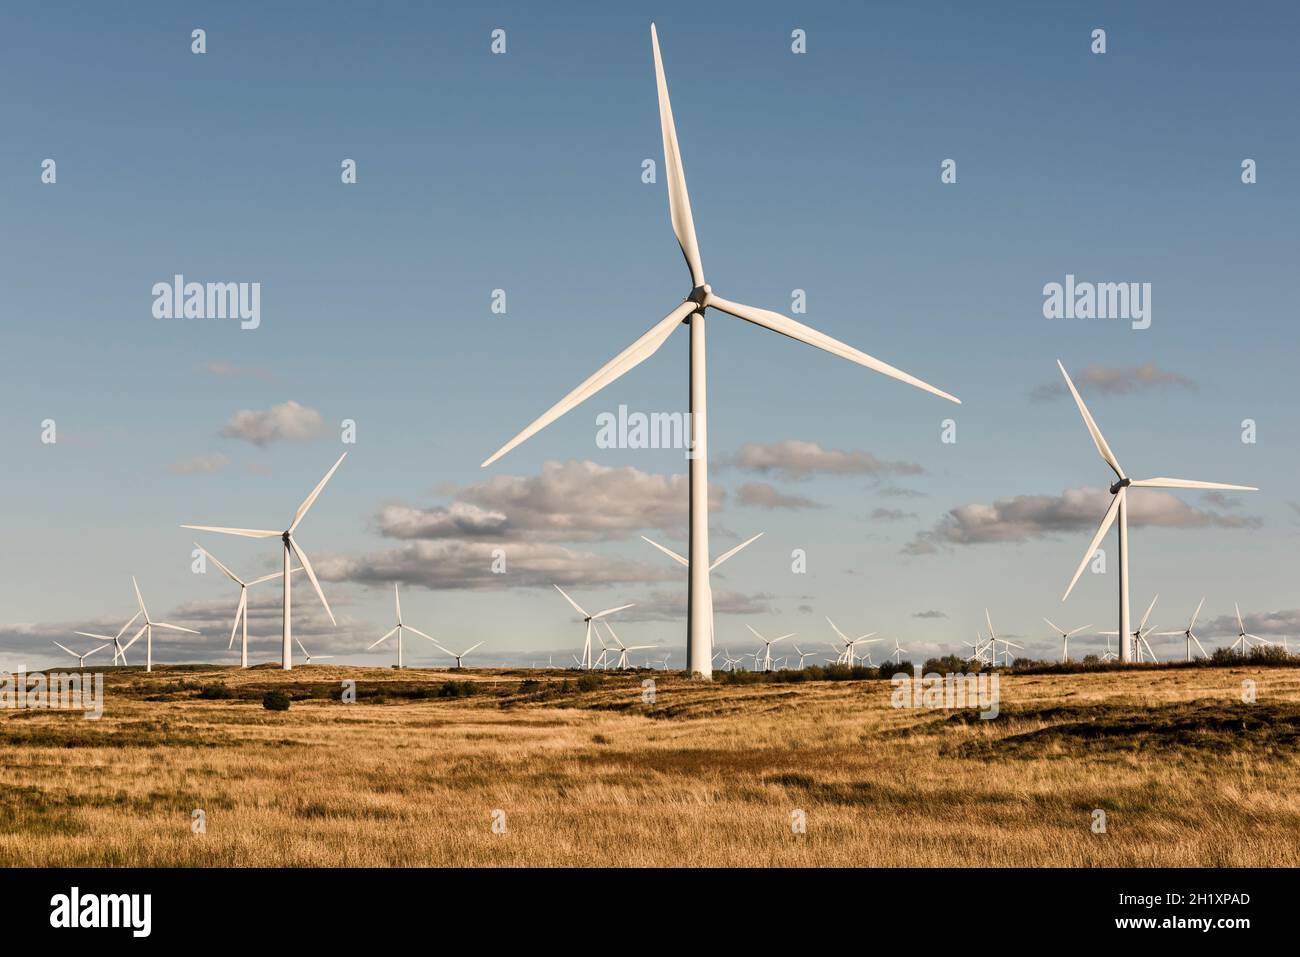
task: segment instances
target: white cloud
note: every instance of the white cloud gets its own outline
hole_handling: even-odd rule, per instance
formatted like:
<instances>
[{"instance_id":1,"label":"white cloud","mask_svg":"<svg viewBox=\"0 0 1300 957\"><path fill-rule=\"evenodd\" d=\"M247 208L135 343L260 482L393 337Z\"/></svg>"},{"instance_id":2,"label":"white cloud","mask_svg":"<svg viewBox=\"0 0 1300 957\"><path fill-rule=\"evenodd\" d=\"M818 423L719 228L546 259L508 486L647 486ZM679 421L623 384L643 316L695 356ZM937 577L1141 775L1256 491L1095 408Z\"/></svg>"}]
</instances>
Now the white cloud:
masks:
<instances>
[{"instance_id":1,"label":"white cloud","mask_svg":"<svg viewBox=\"0 0 1300 957\"><path fill-rule=\"evenodd\" d=\"M319 411L291 400L264 410L242 410L235 413L220 433L226 437L240 439L263 447L275 441L300 441L312 438L319 434L322 428L322 419Z\"/></svg>"},{"instance_id":2,"label":"white cloud","mask_svg":"<svg viewBox=\"0 0 1300 957\"><path fill-rule=\"evenodd\" d=\"M868 475L914 475L923 473L922 467L916 463L883 461L866 451L824 449L816 442L789 439L767 445L752 443L745 444L733 455L724 458L721 464L761 473L772 473L787 479L802 479L814 474Z\"/></svg>"}]
</instances>

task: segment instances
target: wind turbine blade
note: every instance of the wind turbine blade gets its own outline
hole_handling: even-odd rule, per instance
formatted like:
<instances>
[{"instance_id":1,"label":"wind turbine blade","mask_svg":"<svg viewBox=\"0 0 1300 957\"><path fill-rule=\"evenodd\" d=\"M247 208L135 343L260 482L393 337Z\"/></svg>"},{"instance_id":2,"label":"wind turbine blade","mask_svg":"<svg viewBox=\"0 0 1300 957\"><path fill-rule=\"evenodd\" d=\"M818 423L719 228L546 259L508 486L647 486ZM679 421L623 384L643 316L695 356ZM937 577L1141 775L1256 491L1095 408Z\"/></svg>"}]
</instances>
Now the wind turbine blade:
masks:
<instances>
[{"instance_id":1,"label":"wind turbine blade","mask_svg":"<svg viewBox=\"0 0 1300 957\"><path fill-rule=\"evenodd\" d=\"M710 572L717 567L751 543L764 534L761 532L751 538L727 551L714 561L710 566Z\"/></svg>"},{"instance_id":2,"label":"wind turbine blade","mask_svg":"<svg viewBox=\"0 0 1300 957\"><path fill-rule=\"evenodd\" d=\"M1058 365L1088 429L1099 453L1120 479L1126 478L1116 458L1106 442L1099 428L1074 385L1060 360L1058 360Z\"/></svg>"},{"instance_id":3,"label":"wind turbine blade","mask_svg":"<svg viewBox=\"0 0 1300 957\"><path fill-rule=\"evenodd\" d=\"M409 625L404 624L402 627L431 642L443 653L452 657L456 657L455 654L443 646L435 639L429 635Z\"/></svg>"},{"instance_id":4,"label":"wind turbine blade","mask_svg":"<svg viewBox=\"0 0 1300 957\"><path fill-rule=\"evenodd\" d=\"M294 538L290 537L289 542L293 551L297 556L303 568L306 572L332 623L338 625L315 575L312 567L305 553Z\"/></svg>"},{"instance_id":5,"label":"wind turbine blade","mask_svg":"<svg viewBox=\"0 0 1300 957\"><path fill-rule=\"evenodd\" d=\"M302 653L305 658L310 658L310 656L305 648L301 643L297 636L294 636L294 641L299 649Z\"/></svg>"},{"instance_id":6,"label":"wind turbine blade","mask_svg":"<svg viewBox=\"0 0 1300 957\"><path fill-rule=\"evenodd\" d=\"M1236 616L1239 624L1239 631L1244 633L1244 625L1240 611L1238 603L1234 602L1234 608L1236 612Z\"/></svg>"},{"instance_id":7,"label":"wind turbine blade","mask_svg":"<svg viewBox=\"0 0 1300 957\"><path fill-rule=\"evenodd\" d=\"M152 622L153 627L165 629L180 632L194 634L202 634L198 631L171 624L162 622Z\"/></svg>"},{"instance_id":8,"label":"wind turbine blade","mask_svg":"<svg viewBox=\"0 0 1300 957\"><path fill-rule=\"evenodd\" d=\"M997 640L995 632L991 622L991 616L988 609L986 607L986 621L988 624L989 630L993 640Z\"/></svg>"},{"instance_id":9,"label":"wind turbine blade","mask_svg":"<svg viewBox=\"0 0 1300 957\"><path fill-rule=\"evenodd\" d=\"M1138 631L1144 631L1148 619L1158 599L1158 593L1157 593L1148 607L1142 618Z\"/></svg>"},{"instance_id":10,"label":"wind turbine blade","mask_svg":"<svg viewBox=\"0 0 1300 957\"><path fill-rule=\"evenodd\" d=\"M705 304L828 352L958 404L959 399L901 370L797 321L774 312L734 302L709 294Z\"/></svg>"},{"instance_id":11,"label":"wind turbine blade","mask_svg":"<svg viewBox=\"0 0 1300 957\"><path fill-rule=\"evenodd\" d=\"M246 583L248 587L261 583L283 577L283 571L262 576ZM298 568L292 568L290 574L302 569Z\"/></svg>"},{"instance_id":12,"label":"wind turbine blade","mask_svg":"<svg viewBox=\"0 0 1300 957\"><path fill-rule=\"evenodd\" d=\"M746 622L746 627L761 641L766 642L767 640L755 629L750 625Z\"/></svg>"},{"instance_id":13,"label":"wind turbine blade","mask_svg":"<svg viewBox=\"0 0 1300 957\"><path fill-rule=\"evenodd\" d=\"M1065 634L1065 631L1050 620L1044 617L1043 619L1049 626L1054 631L1061 634Z\"/></svg>"},{"instance_id":14,"label":"wind turbine blade","mask_svg":"<svg viewBox=\"0 0 1300 957\"><path fill-rule=\"evenodd\" d=\"M1189 631L1193 628L1198 618L1205 600L1206 598L1202 597L1189 623L1188 630Z\"/></svg>"},{"instance_id":15,"label":"wind turbine blade","mask_svg":"<svg viewBox=\"0 0 1300 957\"><path fill-rule=\"evenodd\" d=\"M206 526L190 525L181 525L182 528L234 535L255 538L267 538L278 537L283 533L278 531Z\"/></svg>"},{"instance_id":16,"label":"wind turbine blade","mask_svg":"<svg viewBox=\"0 0 1300 957\"><path fill-rule=\"evenodd\" d=\"M100 645L92 649L83 655L77 656L80 658L88 657L111 646L105 644L104 645Z\"/></svg>"},{"instance_id":17,"label":"wind turbine blade","mask_svg":"<svg viewBox=\"0 0 1300 957\"><path fill-rule=\"evenodd\" d=\"M457 657L463 658L481 646L485 642L481 641L460 654L462 655Z\"/></svg>"},{"instance_id":18,"label":"wind turbine blade","mask_svg":"<svg viewBox=\"0 0 1300 957\"><path fill-rule=\"evenodd\" d=\"M58 642L59 641L53 641L52 643L69 654L75 657L81 657L81 655ZM103 645L98 647L104 647Z\"/></svg>"},{"instance_id":19,"label":"wind turbine blade","mask_svg":"<svg viewBox=\"0 0 1300 957\"><path fill-rule=\"evenodd\" d=\"M126 624L124 624L117 634L114 640L119 639L135 621L139 619L141 613L137 612Z\"/></svg>"},{"instance_id":20,"label":"wind turbine blade","mask_svg":"<svg viewBox=\"0 0 1300 957\"><path fill-rule=\"evenodd\" d=\"M121 649L119 653L124 663L125 663L125 653L146 631L149 626L146 624L139 629L135 634Z\"/></svg>"},{"instance_id":21,"label":"wind turbine blade","mask_svg":"<svg viewBox=\"0 0 1300 957\"><path fill-rule=\"evenodd\" d=\"M299 507L293 521L288 530L291 534L296 529L325 486L346 457L348 453L344 452Z\"/></svg>"},{"instance_id":22,"label":"wind turbine blade","mask_svg":"<svg viewBox=\"0 0 1300 957\"><path fill-rule=\"evenodd\" d=\"M76 635L88 637L104 641L113 641L115 640L113 636L99 635L99 634L77 631L73 631Z\"/></svg>"},{"instance_id":23,"label":"wind turbine blade","mask_svg":"<svg viewBox=\"0 0 1300 957\"><path fill-rule=\"evenodd\" d=\"M246 607L247 588L241 588L240 600L237 606L237 610L232 627L230 638L228 645L228 650L231 650L237 633L241 617L245 613Z\"/></svg>"},{"instance_id":24,"label":"wind turbine blade","mask_svg":"<svg viewBox=\"0 0 1300 957\"><path fill-rule=\"evenodd\" d=\"M225 565L207 550L197 543L194 543L196 547L214 563L231 580L239 584L244 585L245 583L240 579Z\"/></svg>"},{"instance_id":25,"label":"wind turbine blade","mask_svg":"<svg viewBox=\"0 0 1300 957\"><path fill-rule=\"evenodd\" d=\"M674 560L683 565L689 567L689 560L672 550L651 540L644 536L641 536L642 539Z\"/></svg>"},{"instance_id":26,"label":"wind turbine blade","mask_svg":"<svg viewBox=\"0 0 1300 957\"><path fill-rule=\"evenodd\" d=\"M1210 656L1208 654L1195 635L1191 635L1192 639L1200 650L1203 656L1208 657Z\"/></svg>"},{"instance_id":27,"label":"wind turbine blade","mask_svg":"<svg viewBox=\"0 0 1300 957\"><path fill-rule=\"evenodd\" d=\"M642 362L656 351L687 315L701 307L689 299L677 307L641 337L598 370L482 463L480 467L486 467Z\"/></svg>"},{"instance_id":28,"label":"wind turbine blade","mask_svg":"<svg viewBox=\"0 0 1300 957\"><path fill-rule=\"evenodd\" d=\"M1067 633L1065 637L1069 637L1082 632L1091 627L1090 623L1075 629Z\"/></svg>"},{"instance_id":29,"label":"wind turbine blade","mask_svg":"<svg viewBox=\"0 0 1300 957\"><path fill-rule=\"evenodd\" d=\"M1256 487L1163 477L1157 477L1149 479L1132 481L1132 486L1139 487L1204 489L1250 491L1258 491Z\"/></svg>"},{"instance_id":30,"label":"wind turbine blade","mask_svg":"<svg viewBox=\"0 0 1300 957\"><path fill-rule=\"evenodd\" d=\"M630 603L605 610L590 616L594 620L602 618L615 612L623 610L635 606L635 603Z\"/></svg>"},{"instance_id":31,"label":"wind turbine blade","mask_svg":"<svg viewBox=\"0 0 1300 957\"><path fill-rule=\"evenodd\" d=\"M399 585L395 582L394 586L395 596L395 601L397 621L400 623L402 619L400 604Z\"/></svg>"},{"instance_id":32,"label":"wind turbine blade","mask_svg":"<svg viewBox=\"0 0 1300 957\"><path fill-rule=\"evenodd\" d=\"M557 585L554 585L556 589L583 618L588 618L587 614L584 609L580 606Z\"/></svg>"},{"instance_id":33,"label":"wind turbine blade","mask_svg":"<svg viewBox=\"0 0 1300 957\"><path fill-rule=\"evenodd\" d=\"M826 619L839 638L846 643L850 643L850 640L827 615Z\"/></svg>"},{"instance_id":34,"label":"wind turbine blade","mask_svg":"<svg viewBox=\"0 0 1300 957\"><path fill-rule=\"evenodd\" d=\"M371 650L386 640L399 630L396 626L386 633L379 639L366 648L367 651ZM409 629L413 631L415 629Z\"/></svg>"},{"instance_id":35,"label":"wind turbine blade","mask_svg":"<svg viewBox=\"0 0 1300 957\"><path fill-rule=\"evenodd\" d=\"M703 272L672 111L655 25L651 23L651 32L664 153L671 222L691 274L694 287L701 287L704 283Z\"/></svg>"},{"instance_id":36,"label":"wind turbine blade","mask_svg":"<svg viewBox=\"0 0 1300 957\"><path fill-rule=\"evenodd\" d=\"M793 637L798 633L788 633L775 638L773 638L771 643L774 643L784 639Z\"/></svg>"},{"instance_id":37,"label":"wind turbine blade","mask_svg":"<svg viewBox=\"0 0 1300 957\"><path fill-rule=\"evenodd\" d=\"M132 576L132 580L133 586L139 605L141 611L144 615L146 623L149 619L146 607L143 601L135 576Z\"/></svg>"},{"instance_id":38,"label":"wind turbine blade","mask_svg":"<svg viewBox=\"0 0 1300 957\"><path fill-rule=\"evenodd\" d=\"M1102 520L1098 530L1085 553L1061 600L1066 600L1092 557L1101 541L1107 533L1117 517L1120 503L1127 490L1122 488L1117 494L1112 497L1112 501Z\"/></svg>"}]
</instances>

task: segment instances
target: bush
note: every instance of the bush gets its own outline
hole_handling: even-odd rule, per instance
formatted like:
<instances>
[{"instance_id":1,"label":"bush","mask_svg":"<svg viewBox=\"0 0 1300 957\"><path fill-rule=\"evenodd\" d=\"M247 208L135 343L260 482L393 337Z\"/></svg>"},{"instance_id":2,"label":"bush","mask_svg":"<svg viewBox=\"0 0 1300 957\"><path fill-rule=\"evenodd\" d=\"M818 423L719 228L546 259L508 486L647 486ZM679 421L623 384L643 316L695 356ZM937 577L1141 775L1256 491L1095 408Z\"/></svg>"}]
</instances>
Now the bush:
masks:
<instances>
[{"instance_id":1,"label":"bush","mask_svg":"<svg viewBox=\"0 0 1300 957\"><path fill-rule=\"evenodd\" d=\"M273 690L265 693L261 703L264 709L271 711L287 711L290 707L291 700L288 695L280 691Z\"/></svg>"},{"instance_id":2,"label":"bush","mask_svg":"<svg viewBox=\"0 0 1300 957\"><path fill-rule=\"evenodd\" d=\"M437 698L452 698L467 697L476 693L476 688L473 682L467 681L446 681L440 685L437 691Z\"/></svg>"},{"instance_id":3,"label":"bush","mask_svg":"<svg viewBox=\"0 0 1300 957\"><path fill-rule=\"evenodd\" d=\"M222 700L235 698L235 696L232 690L223 684L209 684L201 687L199 698L206 700Z\"/></svg>"},{"instance_id":4,"label":"bush","mask_svg":"<svg viewBox=\"0 0 1300 957\"><path fill-rule=\"evenodd\" d=\"M602 683L601 676L591 672L585 672L577 680L576 684L579 691L586 692L594 691L600 687Z\"/></svg>"}]
</instances>

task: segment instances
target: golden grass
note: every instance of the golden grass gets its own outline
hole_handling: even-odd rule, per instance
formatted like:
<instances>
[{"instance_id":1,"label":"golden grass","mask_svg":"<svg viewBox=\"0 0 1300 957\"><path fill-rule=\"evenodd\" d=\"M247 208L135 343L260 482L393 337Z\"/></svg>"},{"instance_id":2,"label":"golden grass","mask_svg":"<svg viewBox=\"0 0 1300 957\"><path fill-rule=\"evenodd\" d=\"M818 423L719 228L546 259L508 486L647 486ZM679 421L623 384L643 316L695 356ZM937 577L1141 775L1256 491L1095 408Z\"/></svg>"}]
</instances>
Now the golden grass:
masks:
<instances>
[{"instance_id":1,"label":"golden grass","mask_svg":"<svg viewBox=\"0 0 1300 957\"><path fill-rule=\"evenodd\" d=\"M545 675L541 687L520 692L524 672L466 672L482 693L466 698L420 699L400 696L447 681L449 673L313 666L286 673L267 668L109 672L105 716L97 722L50 712L0 712L0 865L130 866L545 865L1197 866L1300 865L1300 668L1243 668L1002 678L1002 717L989 723L951 712L892 709L887 683L876 681L720 686L657 673L657 703L640 703L642 675L608 676L595 691L559 690L566 673ZM276 714L260 707L260 692L269 687L320 695ZM201 700L194 685L221 683L249 699ZM345 677L360 682L362 701L343 705L336 696ZM1258 704L1239 701L1244 678L1257 682ZM1094 834L1090 826L1096 807L1107 813L1107 834ZM806 811L807 834L791 833L790 814ZM193 810L206 813L206 834L191 833ZM492 812L505 811L506 833L493 833Z\"/></svg>"}]
</instances>

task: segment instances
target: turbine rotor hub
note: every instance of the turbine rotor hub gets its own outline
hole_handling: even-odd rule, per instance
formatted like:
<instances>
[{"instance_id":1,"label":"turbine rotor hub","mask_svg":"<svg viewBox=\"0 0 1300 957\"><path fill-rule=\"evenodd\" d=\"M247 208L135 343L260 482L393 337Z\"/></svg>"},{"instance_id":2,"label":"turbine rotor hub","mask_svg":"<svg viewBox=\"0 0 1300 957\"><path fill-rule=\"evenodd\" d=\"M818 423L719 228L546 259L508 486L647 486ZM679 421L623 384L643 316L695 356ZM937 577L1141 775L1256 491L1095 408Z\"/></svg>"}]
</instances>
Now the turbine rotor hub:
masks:
<instances>
[{"instance_id":1,"label":"turbine rotor hub","mask_svg":"<svg viewBox=\"0 0 1300 957\"><path fill-rule=\"evenodd\" d=\"M1110 485L1110 493L1113 495L1117 494L1122 489L1131 486L1131 479L1127 478L1124 478Z\"/></svg>"},{"instance_id":2,"label":"turbine rotor hub","mask_svg":"<svg viewBox=\"0 0 1300 957\"><path fill-rule=\"evenodd\" d=\"M686 300L691 301L702 307L706 307L708 298L712 292L711 286L706 283L692 289Z\"/></svg>"},{"instance_id":3,"label":"turbine rotor hub","mask_svg":"<svg viewBox=\"0 0 1300 957\"><path fill-rule=\"evenodd\" d=\"M291 536L290 532L287 530L282 533L281 537L284 544L286 548L290 546Z\"/></svg>"}]
</instances>

